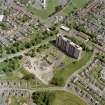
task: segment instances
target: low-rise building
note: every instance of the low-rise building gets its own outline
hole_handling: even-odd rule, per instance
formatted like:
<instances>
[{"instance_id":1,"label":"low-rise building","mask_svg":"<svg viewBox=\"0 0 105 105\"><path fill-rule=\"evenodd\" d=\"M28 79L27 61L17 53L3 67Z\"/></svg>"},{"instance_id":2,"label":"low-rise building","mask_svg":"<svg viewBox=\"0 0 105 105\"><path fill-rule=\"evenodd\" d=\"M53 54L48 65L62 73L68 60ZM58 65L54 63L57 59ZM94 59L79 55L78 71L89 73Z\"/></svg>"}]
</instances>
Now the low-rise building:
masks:
<instances>
[{"instance_id":1,"label":"low-rise building","mask_svg":"<svg viewBox=\"0 0 105 105\"><path fill-rule=\"evenodd\" d=\"M77 59L80 59L81 57L82 52L82 48L76 44L72 42L72 41L65 37L61 35L58 35L56 39L56 44L58 48L59 48L66 53L68 53L66 54Z\"/></svg>"},{"instance_id":2,"label":"low-rise building","mask_svg":"<svg viewBox=\"0 0 105 105\"><path fill-rule=\"evenodd\" d=\"M70 28L66 26L63 26L63 25L59 28L67 32L71 31L70 30Z\"/></svg>"}]
</instances>

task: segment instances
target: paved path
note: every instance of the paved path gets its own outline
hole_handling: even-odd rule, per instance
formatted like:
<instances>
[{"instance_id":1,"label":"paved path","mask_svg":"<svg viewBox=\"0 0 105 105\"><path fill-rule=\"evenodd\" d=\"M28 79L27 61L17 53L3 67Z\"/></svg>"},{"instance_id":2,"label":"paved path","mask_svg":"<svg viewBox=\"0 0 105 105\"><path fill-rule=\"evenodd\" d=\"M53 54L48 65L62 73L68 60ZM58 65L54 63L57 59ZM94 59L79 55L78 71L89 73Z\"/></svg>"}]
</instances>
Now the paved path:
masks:
<instances>
[{"instance_id":1,"label":"paved path","mask_svg":"<svg viewBox=\"0 0 105 105\"><path fill-rule=\"evenodd\" d=\"M0 88L0 91L6 91L4 90L10 91L10 90L23 91L27 91L31 93L41 91L65 91L65 88L63 87L51 87L37 88L38 87L30 89L24 88L15 88L3 87L4 88Z\"/></svg>"},{"instance_id":2,"label":"paved path","mask_svg":"<svg viewBox=\"0 0 105 105\"><path fill-rule=\"evenodd\" d=\"M42 91L66 91L66 87L69 82L69 81L71 78L73 76L77 74L81 71L83 70L90 65L93 60L95 55L95 50L91 59L90 59L88 63L81 68L75 72L73 73L75 74L71 74L73 75L69 77L66 82L64 87L52 87L38 88L27 89L23 88L25 89L17 88L7 88L9 87L0 88L0 91L9 90L14 90L27 91L31 93L33 92ZM2 58L0 58L0 62L2 62L7 59L8 59L22 55L27 52L31 49L34 49L32 48L37 47L41 45L42 44L46 43L51 40L50 38L46 40L42 43L32 47L23 51L19 52L15 54L7 55L6 57ZM22 8L18 7L15 6L15 5L12 7L22 10L24 10L25 14L26 12L28 16L29 15L31 14L27 13L27 11ZM55 17L53 15L52 17L47 20L47 21L51 21L51 18ZM59 12L62 14L62 11ZM59 14L58 12L57 14ZM34 18L33 16L32 18Z\"/></svg>"},{"instance_id":3,"label":"paved path","mask_svg":"<svg viewBox=\"0 0 105 105\"><path fill-rule=\"evenodd\" d=\"M48 38L40 43L41 44L35 45L37 46L32 46L31 48L23 50L23 51L18 52L14 54L7 54L5 57L1 58L0 59L0 63L7 59L12 59L10 58L17 57L23 55L25 54L23 53L25 53L32 49L36 47L36 48L43 44L45 44L49 42L51 40L55 39L55 37L52 37Z\"/></svg>"},{"instance_id":4,"label":"paved path","mask_svg":"<svg viewBox=\"0 0 105 105\"><path fill-rule=\"evenodd\" d=\"M44 88L40 88L32 89L29 91L31 92L44 91L66 91L64 87L48 87Z\"/></svg>"}]
</instances>

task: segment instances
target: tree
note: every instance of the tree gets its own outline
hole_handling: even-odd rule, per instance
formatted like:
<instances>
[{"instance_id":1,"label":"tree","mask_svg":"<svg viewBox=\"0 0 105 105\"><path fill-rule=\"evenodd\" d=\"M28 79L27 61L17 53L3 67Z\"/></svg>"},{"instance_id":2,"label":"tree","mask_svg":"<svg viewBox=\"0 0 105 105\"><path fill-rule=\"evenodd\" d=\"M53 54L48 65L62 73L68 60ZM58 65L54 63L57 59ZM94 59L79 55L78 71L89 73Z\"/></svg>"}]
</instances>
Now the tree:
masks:
<instances>
[{"instance_id":1,"label":"tree","mask_svg":"<svg viewBox=\"0 0 105 105\"><path fill-rule=\"evenodd\" d=\"M55 97L55 92L33 92L32 96L33 102L37 104L38 105L51 105L51 104Z\"/></svg>"},{"instance_id":2,"label":"tree","mask_svg":"<svg viewBox=\"0 0 105 105\"><path fill-rule=\"evenodd\" d=\"M58 12L62 9L62 5L60 5L55 8L56 12Z\"/></svg>"},{"instance_id":3,"label":"tree","mask_svg":"<svg viewBox=\"0 0 105 105\"><path fill-rule=\"evenodd\" d=\"M62 77L58 78L59 77L53 77L53 78L50 83L54 85L61 86L63 84L64 80Z\"/></svg>"}]
</instances>

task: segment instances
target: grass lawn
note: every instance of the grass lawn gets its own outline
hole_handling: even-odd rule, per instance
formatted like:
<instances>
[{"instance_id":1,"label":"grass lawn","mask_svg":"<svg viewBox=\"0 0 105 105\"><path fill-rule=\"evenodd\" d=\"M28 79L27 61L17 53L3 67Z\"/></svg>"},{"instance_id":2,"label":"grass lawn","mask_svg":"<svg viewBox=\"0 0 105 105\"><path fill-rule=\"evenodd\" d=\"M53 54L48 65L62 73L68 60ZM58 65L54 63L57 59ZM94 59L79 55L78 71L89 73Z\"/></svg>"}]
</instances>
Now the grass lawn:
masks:
<instances>
[{"instance_id":1,"label":"grass lawn","mask_svg":"<svg viewBox=\"0 0 105 105\"><path fill-rule=\"evenodd\" d=\"M64 14L66 15L70 13L70 12L75 10L76 9L82 8L86 3L88 3L89 0L72 0L72 4L70 1L64 9Z\"/></svg>"},{"instance_id":2,"label":"grass lawn","mask_svg":"<svg viewBox=\"0 0 105 105\"><path fill-rule=\"evenodd\" d=\"M29 72L28 72L23 68L18 69L20 70L15 70L11 72L0 74L0 80L19 80L25 76L29 74Z\"/></svg>"},{"instance_id":3,"label":"grass lawn","mask_svg":"<svg viewBox=\"0 0 105 105\"><path fill-rule=\"evenodd\" d=\"M34 15L38 16L44 19L45 19L51 14L55 11L55 7L59 6L58 5L58 1L56 0L48 0L48 4L47 2L48 6L47 4L47 9L43 9L39 10L41 9L36 9L35 7L31 6L32 5L27 6L28 10ZM89 0L72 0L72 4L71 1L71 0L70 1L64 8L63 11L65 15L66 15L72 11L75 11L75 9L78 9L84 6Z\"/></svg>"},{"instance_id":4,"label":"grass lawn","mask_svg":"<svg viewBox=\"0 0 105 105\"><path fill-rule=\"evenodd\" d=\"M33 12L31 13L42 18L46 18L52 13L55 11L55 7L58 5L58 1L56 0L48 0L47 3L47 9L40 9L42 10L38 9L37 9L31 6L31 5L27 7L30 12Z\"/></svg>"},{"instance_id":5,"label":"grass lawn","mask_svg":"<svg viewBox=\"0 0 105 105\"><path fill-rule=\"evenodd\" d=\"M78 61L76 61L68 63L68 65L62 69L58 70L60 69L56 70L55 70L54 74L55 73L53 78L52 81L55 80L62 80L62 84L61 84L62 86L70 75L71 75L76 71L86 64L88 62L92 55L92 52L83 52L83 54L80 60Z\"/></svg>"},{"instance_id":6,"label":"grass lawn","mask_svg":"<svg viewBox=\"0 0 105 105\"><path fill-rule=\"evenodd\" d=\"M55 98L52 104L50 105L87 105L85 102L78 97L70 93L69 93L62 91L58 91L60 92L56 92Z\"/></svg>"}]
</instances>

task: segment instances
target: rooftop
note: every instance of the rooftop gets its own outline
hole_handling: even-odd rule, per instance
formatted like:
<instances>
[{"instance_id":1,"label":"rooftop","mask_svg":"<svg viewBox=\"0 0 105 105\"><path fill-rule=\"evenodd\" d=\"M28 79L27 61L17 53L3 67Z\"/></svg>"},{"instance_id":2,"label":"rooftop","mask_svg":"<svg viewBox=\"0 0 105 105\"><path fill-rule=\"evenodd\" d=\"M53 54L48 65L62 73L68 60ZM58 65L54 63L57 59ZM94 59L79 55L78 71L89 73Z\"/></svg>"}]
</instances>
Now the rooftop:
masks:
<instances>
[{"instance_id":1,"label":"rooftop","mask_svg":"<svg viewBox=\"0 0 105 105\"><path fill-rule=\"evenodd\" d=\"M58 36L62 37L63 40L68 41L71 45L80 50L82 50L82 47L81 47L70 40L64 36L60 35Z\"/></svg>"}]
</instances>

